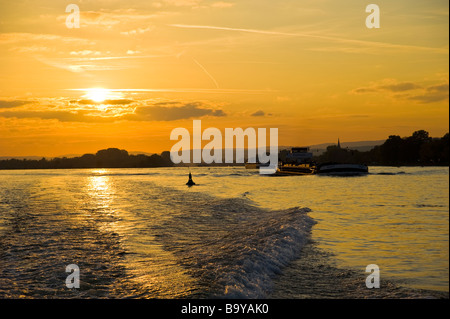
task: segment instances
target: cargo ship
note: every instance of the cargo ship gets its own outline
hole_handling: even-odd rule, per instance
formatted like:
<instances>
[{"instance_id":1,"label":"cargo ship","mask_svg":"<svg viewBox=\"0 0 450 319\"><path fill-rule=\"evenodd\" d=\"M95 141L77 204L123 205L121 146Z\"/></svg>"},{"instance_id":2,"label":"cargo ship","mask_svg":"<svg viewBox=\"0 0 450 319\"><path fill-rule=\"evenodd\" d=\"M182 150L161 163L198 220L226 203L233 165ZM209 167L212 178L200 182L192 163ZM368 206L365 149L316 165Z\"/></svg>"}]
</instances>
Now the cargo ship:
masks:
<instances>
[{"instance_id":1,"label":"cargo ship","mask_svg":"<svg viewBox=\"0 0 450 319\"><path fill-rule=\"evenodd\" d=\"M310 175L315 174L316 170L316 165L312 160L313 156L308 147L297 147L295 148L291 148L282 158L279 162L279 165L275 175L279 176L296 175Z\"/></svg>"}]
</instances>

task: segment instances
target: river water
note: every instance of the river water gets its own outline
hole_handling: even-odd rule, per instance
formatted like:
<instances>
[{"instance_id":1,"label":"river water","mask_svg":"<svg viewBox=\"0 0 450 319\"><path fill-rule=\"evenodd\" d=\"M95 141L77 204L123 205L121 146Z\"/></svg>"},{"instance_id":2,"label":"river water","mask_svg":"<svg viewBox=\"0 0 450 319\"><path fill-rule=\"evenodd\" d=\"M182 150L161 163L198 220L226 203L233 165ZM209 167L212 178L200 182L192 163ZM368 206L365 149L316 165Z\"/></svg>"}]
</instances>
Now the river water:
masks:
<instances>
[{"instance_id":1,"label":"river water","mask_svg":"<svg viewBox=\"0 0 450 319\"><path fill-rule=\"evenodd\" d=\"M0 171L0 297L7 298L314 298L385 298L448 297L449 207L449 169L445 167L370 167L370 175L358 177L304 176L271 177L259 175L257 170L247 170L241 167L196 167L191 169L196 186L186 187L188 168L33 170ZM366 265L375 264L380 268L381 289L367 289L366 284ZM80 268L80 289L66 288L66 267L74 263Z\"/></svg>"}]
</instances>

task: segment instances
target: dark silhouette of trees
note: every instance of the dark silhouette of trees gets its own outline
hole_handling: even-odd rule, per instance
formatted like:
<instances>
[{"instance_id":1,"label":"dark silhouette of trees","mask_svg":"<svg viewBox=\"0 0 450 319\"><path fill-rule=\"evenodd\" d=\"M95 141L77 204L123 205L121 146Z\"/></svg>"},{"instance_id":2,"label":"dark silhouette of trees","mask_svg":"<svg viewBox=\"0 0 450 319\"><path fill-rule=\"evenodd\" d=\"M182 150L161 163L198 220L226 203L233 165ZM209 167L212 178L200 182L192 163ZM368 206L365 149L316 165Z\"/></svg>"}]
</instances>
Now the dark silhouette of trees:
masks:
<instances>
[{"instance_id":1,"label":"dark silhouette of trees","mask_svg":"<svg viewBox=\"0 0 450 319\"><path fill-rule=\"evenodd\" d=\"M125 150L120 150L116 148L110 148L105 150L100 150L95 154L96 162L96 166L104 168L112 168L127 167L130 161L128 152Z\"/></svg>"},{"instance_id":2,"label":"dark silhouette of trees","mask_svg":"<svg viewBox=\"0 0 450 319\"><path fill-rule=\"evenodd\" d=\"M371 151L363 152L333 145L328 147L325 153L314 158L317 163L334 162L357 163L371 165L402 166L449 166L449 132L441 138L430 138L428 131L420 130L407 137L392 135L381 145L374 147ZM166 167L174 166L170 158L170 152L166 151L159 155L155 154L148 156L143 154L137 155L130 155L127 151L113 148L100 150L95 154L85 154L79 157L69 158L64 157L48 160L44 158L38 160L16 159L0 160L0 169L56 169L79 168L125 168ZM279 154L282 159L283 152Z\"/></svg>"},{"instance_id":3,"label":"dark silhouette of trees","mask_svg":"<svg viewBox=\"0 0 450 319\"><path fill-rule=\"evenodd\" d=\"M399 136L395 135L391 135L380 148L380 153L379 151L380 158L373 158L377 161L384 164L391 165L398 165L404 161L403 151L404 145L404 140Z\"/></svg>"},{"instance_id":4,"label":"dark silhouette of trees","mask_svg":"<svg viewBox=\"0 0 450 319\"><path fill-rule=\"evenodd\" d=\"M360 151L341 148L335 145L328 147L325 153L315 158L318 163L330 162L347 163L355 163L372 165L403 166L407 165L411 166L415 165L424 166L438 166L449 165L449 133L445 134L442 138L431 138L426 130L420 130L414 132L410 137L401 137L396 135L392 135L381 145L375 147L371 150L367 152L358 152Z\"/></svg>"},{"instance_id":5,"label":"dark silhouette of trees","mask_svg":"<svg viewBox=\"0 0 450 319\"><path fill-rule=\"evenodd\" d=\"M121 168L166 167L174 166L170 158L170 152L164 152L160 155L154 154L150 156L141 154L139 155L129 155L127 151L114 148L108 148L110 149L101 150L95 154L85 154L81 157L67 158L54 158L50 160L43 158L40 160L29 160L25 159L21 160L16 159L0 160L0 169L56 169L79 168Z\"/></svg>"},{"instance_id":6,"label":"dark silhouette of trees","mask_svg":"<svg viewBox=\"0 0 450 319\"><path fill-rule=\"evenodd\" d=\"M354 163L358 162L359 154L360 152L353 150L342 148L336 145L330 145L329 147L328 145L326 152L319 157L321 163L322 162L329 162L350 163Z\"/></svg>"}]
</instances>

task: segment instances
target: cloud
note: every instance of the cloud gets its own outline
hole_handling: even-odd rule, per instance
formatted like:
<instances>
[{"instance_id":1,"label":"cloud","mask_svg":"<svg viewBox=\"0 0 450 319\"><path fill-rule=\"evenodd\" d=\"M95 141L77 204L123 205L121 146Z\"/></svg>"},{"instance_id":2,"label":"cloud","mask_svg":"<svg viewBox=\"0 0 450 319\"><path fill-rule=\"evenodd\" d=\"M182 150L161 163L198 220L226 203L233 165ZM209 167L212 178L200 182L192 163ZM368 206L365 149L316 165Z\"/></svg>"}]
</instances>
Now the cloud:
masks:
<instances>
[{"instance_id":1,"label":"cloud","mask_svg":"<svg viewBox=\"0 0 450 319\"><path fill-rule=\"evenodd\" d=\"M375 84L371 86L367 87L363 87L355 89L351 92L359 94L370 93L371 93L383 91L396 92L401 92L419 89L423 87L419 85L418 84L410 82L396 82L395 80L387 79L388 80L383 80L383 82L388 82L388 84Z\"/></svg>"},{"instance_id":2,"label":"cloud","mask_svg":"<svg viewBox=\"0 0 450 319\"><path fill-rule=\"evenodd\" d=\"M377 89L375 88L367 87L363 87L361 88L357 88L351 91L351 93L356 94L361 94L368 93L377 92Z\"/></svg>"},{"instance_id":3,"label":"cloud","mask_svg":"<svg viewBox=\"0 0 450 319\"><path fill-rule=\"evenodd\" d=\"M32 103L31 101L17 100L0 100L0 109L11 108L17 107L31 103Z\"/></svg>"},{"instance_id":4,"label":"cloud","mask_svg":"<svg viewBox=\"0 0 450 319\"><path fill-rule=\"evenodd\" d=\"M46 58L42 56L35 56L34 58L40 62L53 67L65 70L76 73L79 73L89 71L96 71L115 70L128 69L134 66L120 60L131 58L136 58L135 56L117 57L103 57L81 58ZM102 63L103 59L109 61L108 63ZM117 60L112 62L109 60Z\"/></svg>"},{"instance_id":5,"label":"cloud","mask_svg":"<svg viewBox=\"0 0 450 319\"><path fill-rule=\"evenodd\" d=\"M279 91L268 89L227 89L217 88L213 89L209 88L175 88L171 89L120 89L110 90L112 91L130 94L131 93L153 93L157 92L168 93L191 93L214 94L254 94L256 95L273 93ZM83 89L66 89L73 91L85 91L90 88L85 88Z\"/></svg>"},{"instance_id":6,"label":"cloud","mask_svg":"<svg viewBox=\"0 0 450 319\"><path fill-rule=\"evenodd\" d=\"M126 53L130 55L137 54L141 53L141 52L136 50L136 51L131 50L127 50L127 52Z\"/></svg>"},{"instance_id":7,"label":"cloud","mask_svg":"<svg viewBox=\"0 0 450 319\"><path fill-rule=\"evenodd\" d=\"M352 94L379 94L377 93L385 94L389 94L392 98L415 101L421 103L433 103L448 100L449 96L449 83L444 83L426 86L418 83L410 82L397 82L396 80L386 79L379 83L372 84L371 86L358 88L351 91Z\"/></svg>"},{"instance_id":8,"label":"cloud","mask_svg":"<svg viewBox=\"0 0 450 319\"><path fill-rule=\"evenodd\" d=\"M95 44L95 42L86 39L74 37L63 36L52 34L25 33L15 32L9 33L0 33L0 44L20 43L21 42L29 43L33 41L37 42L40 44L45 43L49 41L55 41L75 44L80 45Z\"/></svg>"},{"instance_id":9,"label":"cloud","mask_svg":"<svg viewBox=\"0 0 450 319\"><path fill-rule=\"evenodd\" d=\"M201 102L196 102L183 104L170 102L162 102L151 106L143 106L137 108L134 114L126 116L127 119L134 120L144 120L167 121L172 121L184 119L195 118L206 116L222 117L227 115L222 109L215 109L208 106Z\"/></svg>"},{"instance_id":10,"label":"cloud","mask_svg":"<svg viewBox=\"0 0 450 319\"><path fill-rule=\"evenodd\" d=\"M82 50L80 51L72 51L71 50L70 55L76 55L74 56L82 55L80 56L93 55L100 55L103 53L99 51L86 50Z\"/></svg>"},{"instance_id":11,"label":"cloud","mask_svg":"<svg viewBox=\"0 0 450 319\"><path fill-rule=\"evenodd\" d=\"M212 4L211 3L211 7L218 8L229 8L234 6L234 3L219 1L217 2L216 2Z\"/></svg>"},{"instance_id":12,"label":"cloud","mask_svg":"<svg viewBox=\"0 0 450 319\"><path fill-rule=\"evenodd\" d=\"M52 48L40 45L33 45L29 46L21 46L11 47L8 51L23 53L27 54L32 53L32 54L39 53L44 53L53 52L54 50L54 48Z\"/></svg>"},{"instance_id":13,"label":"cloud","mask_svg":"<svg viewBox=\"0 0 450 319\"><path fill-rule=\"evenodd\" d=\"M261 117L266 115L264 111L260 110L258 111L257 111L254 113L250 115L256 117Z\"/></svg>"},{"instance_id":14,"label":"cloud","mask_svg":"<svg viewBox=\"0 0 450 319\"><path fill-rule=\"evenodd\" d=\"M402 83L398 83L387 85L383 85L379 87L381 89L393 92L400 92L413 90L421 88L421 86L417 84L410 82L400 82Z\"/></svg>"},{"instance_id":15,"label":"cloud","mask_svg":"<svg viewBox=\"0 0 450 319\"><path fill-rule=\"evenodd\" d=\"M164 3L169 5L178 6L195 6L199 5L202 0L163 0Z\"/></svg>"},{"instance_id":16,"label":"cloud","mask_svg":"<svg viewBox=\"0 0 450 319\"><path fill-rule=\"evenodd\" d=\"M212 4L210 0L161 0L158 2L153 2L152 6L156 8L169 7L173 7L177 8L184 7L189 7L193 9L206 8L220 8L218 9L234 7L234 3L223 1L218 1L212 2Z\"/></svg>"},{"instance_id":17,"label":"cloud","mask_svg":"<svg viewBox=\"0 0 450 319\"><path fill-rule=\"evenodd\" d=\"M133 30L120 32L120 34L129 36L134 35L142 34L153 30L155 28L153 27L148 27L146 28L138 28Z\"/></svg>"},{"instance_id":18,"label":"cloud","mask_svg":"<svg viewBox=\"0 0 450 319\"><path fill-rule=\"evenodd\" d=\"M78 57L66 58L48 58L41 56L35 56L34 58L40 62L53 67L66 70L77 73L88 71L92 71L117 70L133 68L137 67L137 62L132 62L141 59L148 59L170 57L177 56L173 54L161 55L135 55L141 52L128 50L124 56L100 56L99 51L82 50L84 51L72 51L70 55Z\"/></svg>"},{"instance_id":19,"label":"cloud","mask_svg":"<svg viewBox=\"0 0 450 319\"><path fill-rule=\"evenodd\" d=\"M80 20L81 28L86 27L99 27L106 30L110 30L114 28L121 27L128 25L128 31L122 29L120 33L126 35L140 34L153 30L154 26L149 24L156 19L176 14L176 12L169 12L168 10L162 11L158 10L163 6L152 5L153 9L150 11L143 12L133 8L109 10L103 9L87 11L80 11ZM57 21L64 22L67 18L67 14L62 14L57 17ZM130 28L130 24L134 24L134 27Z\"/></svg>"},{"instance_id":20,"label":"cloud","mask_svg":"<svg viewBox=\"0 0 450 319\"><path fill-rule=\"evenodd\" d=\"M449 95L447 91L447 93L445 93L428 92L427 94L417 95L406 97L410 100L415 101L422 103L430 103L444 101L449 99Z\"/></svg>"},{"instance_id":21,"label":"cloud","mask_svg":"<svg viewBox=\"0 0 450 319\"><path fill-rule=\"evenodd\" d=\"M96 104L109 105L128 105L134 102L136 102L135 101L127 99L106 100L105 100L101 102L97 102L89 99L85 99L83 100L75 100L69 101L73 104L88 105Z\"/></svg>"},{"instance_id":22,"label":"cloud","mask_svg":"<svg viewBox=\"0 0 450 319\"><path fill-rule=\"evenodd\" d=\"M93 123L104 122L111 122L116 119L109 117L110 118L105 117L105 118L86 115L84 112L56 111L8 111L6 112L0 112L0 117L11 118L38 118L44 120L49 120L53 119L62 122L89 122Z\"/></svg>"},{"instance_id":23,"label":"cloud","mask_svg":"<svg viewBox=\"0 0 450 319\"><path fill-rule=\"evenodd\" d=\"M427 91L432 92L436 92L447 93L448 95L449 89L449 83L445 83L443 84L442 84L430 86L427 89Z\"/></svg>"},{"instance_id":24,"label":"cloud","mask_svg":"<svg viewBox=\"0 0 450 319\"><path fill-rule=\"evenodd\" d=\"M141 101L136 101L124 99L118 100L107 100L101 103L96 103L90 100L82 100L70 101L69 105L56 107L49 109L49 106L37 105L35 109L27 110L4 111L0 112L0 117L11 118L38 118L44 120L57 120L61 122L107 123L122 121L173 121L192 118L198 118L206 116L221 117L226 116L226 113L221 109L209 105L203 102L187 102L173 101L163 102ZM110 108L98 108L94 106L99 104L104 105L116 105L116 107ZM5 105L15 105L10 107L26 104L7 102L3 101ZM136 102L139 106L129 107L128 105ZM77 107L70 106L74 104L81 105Z\"/></svg>"}]
</instances>

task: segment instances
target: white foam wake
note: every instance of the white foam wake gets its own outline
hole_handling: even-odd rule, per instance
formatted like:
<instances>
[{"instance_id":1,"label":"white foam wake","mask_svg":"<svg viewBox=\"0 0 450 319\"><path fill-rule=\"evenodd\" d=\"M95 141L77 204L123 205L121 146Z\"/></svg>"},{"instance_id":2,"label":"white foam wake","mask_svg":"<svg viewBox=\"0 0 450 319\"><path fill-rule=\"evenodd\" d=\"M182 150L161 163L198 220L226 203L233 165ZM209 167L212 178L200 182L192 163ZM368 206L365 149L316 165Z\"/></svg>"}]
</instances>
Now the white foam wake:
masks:
<instances>
[{"instance_id":1,"label":"white foam wake","mask_svg":"<svg viewBox=\"0 0 450 319\"><path fill-rule=\"evenodd\" d=\"M183 212L172 218L160 229L166 231L158 237L163 241L166 248L174 253L189 273L206 287L207 295L215 297L236 298L264 298L270 291L273 278L282 271L285 266L298 257L303 246L308 241L311 229L315 222L307 214L310 208L293 208L285 210L272 211L253 206L250 201L242 198L222 199L207 197L203 198L197 194L195 198L195 205L191 205L189 195L181 201L186 204Z\"/></svg>"}]
</instances>

